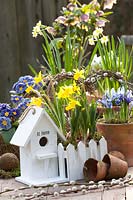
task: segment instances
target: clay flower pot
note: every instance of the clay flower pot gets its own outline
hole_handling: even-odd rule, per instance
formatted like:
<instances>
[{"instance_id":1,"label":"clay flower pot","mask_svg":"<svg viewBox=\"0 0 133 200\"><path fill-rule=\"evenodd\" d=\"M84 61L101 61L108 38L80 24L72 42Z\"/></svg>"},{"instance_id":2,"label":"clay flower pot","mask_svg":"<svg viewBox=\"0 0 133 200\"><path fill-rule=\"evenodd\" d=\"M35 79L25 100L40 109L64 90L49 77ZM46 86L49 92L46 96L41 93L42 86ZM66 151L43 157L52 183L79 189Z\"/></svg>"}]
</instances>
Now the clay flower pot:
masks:
<instances>
[{"instance_id":1,"label":"clay flower pot","mask_svg":"<svg viewBox=\"0 0 133 200\"><path fill-rule=\"evenodd\" d=\"M110 154L106 154L103 159L102 161L108 165L109 167L107 171L107 175L106 175L105 179L113 179L113 178L117 179L123 177L127 174L128 166L127 162L122 160L123 159L121 159Z\"/></svg>"},{"instance_id":2,"label":"clay flower pot","mask_svg":"<svg viewBox=\"0 0 133 200\"><path fill-rule=\"evenodd\" d=\"M98 161L92 158L88 159L84 164L83 170L84 178L88 181L98 181L103 180L106 176L108 168L108 164L101 161Z\"/></svg>"},{"instance_id":3,"label":"clay flower pot","mask_svg":"<svg viewBox=\"0 0 133 200\"><path fill-rule=\"evenodd\" d=\"M126 161L127 161L129 166L133 166L133 123L117 124L111 124L101 123L97 123L97 131L103 135L107 141L108 149L108 151L120 151L125 157Z\"/></svg>"}]
</instances>

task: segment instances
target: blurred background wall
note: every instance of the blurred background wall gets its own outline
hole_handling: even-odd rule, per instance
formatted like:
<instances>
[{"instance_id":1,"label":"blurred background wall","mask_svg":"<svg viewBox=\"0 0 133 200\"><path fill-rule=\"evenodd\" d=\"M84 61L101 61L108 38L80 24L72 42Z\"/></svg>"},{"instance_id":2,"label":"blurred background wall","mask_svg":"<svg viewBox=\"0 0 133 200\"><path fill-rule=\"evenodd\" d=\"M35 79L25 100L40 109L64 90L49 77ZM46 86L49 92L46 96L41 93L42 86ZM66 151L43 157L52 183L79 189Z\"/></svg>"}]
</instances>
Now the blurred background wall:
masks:
<instances>
[{"instance_id":1,"label":"blurred background wall","mask_svg":"<svg viewBox=\"0 0 133 200\"><path fill-rule=\"evenodd\" d=\"M60 14L61 7L67 4L68 0L0 0L0 102L4 102L9 100L9 91L11 88L13 83L18 80L19 76L29 74L31 73L28 67L28 64L31 64L35 69L39 71L39 66L42 59L42 54L43 54L41 46L42 41L39 37L36 39L32 38L32 29L35 24L40 20L41 20L43 24L50 25L55 18ZM107 24L105 32L110 35L112 34L116 36L127 35L133 35L133 0L116 0L119 2L113 7L114 14L109 17L111 22ZM80 0L81 3L86 3L90 2L90 0Z\"/></svg>"}]
</instances>

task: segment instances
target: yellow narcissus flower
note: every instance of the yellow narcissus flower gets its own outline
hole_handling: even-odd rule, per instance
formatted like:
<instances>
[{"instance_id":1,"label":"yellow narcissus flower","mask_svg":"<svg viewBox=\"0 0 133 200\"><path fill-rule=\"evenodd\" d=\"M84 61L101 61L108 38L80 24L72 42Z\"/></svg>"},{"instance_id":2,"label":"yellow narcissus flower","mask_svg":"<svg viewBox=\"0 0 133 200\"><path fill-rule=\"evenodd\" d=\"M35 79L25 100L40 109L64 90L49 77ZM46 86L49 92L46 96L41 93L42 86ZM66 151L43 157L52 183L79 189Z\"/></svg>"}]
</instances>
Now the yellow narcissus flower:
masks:
<instances>
[{"instance_id":1,"label":"yellow narcissus flower","mask_svg":"<svg viewBox=\"0 0 133 200\"><path fill-rule=\"evenodd\" d=\"M82 79L86 78L84 76L84 70L75 69L72 71L76 72L74 74L74 80L78 80L80 78L84 78Z\"/></svg>"},{"instance_id":2,"label":"yellow narcissus flower","mask_svg":"<svg viewBox=\"0 0 133 200\"><path fill-rule=\"evenodd\" d=\"M38 97L39 98L35 97L32 97L31 99L30 106L33 105L37 105L35 106L41 107L43 103L42 98Z\"/></svg>"},{"instance_id":3,"label":"yellow narcissus flower","mask_svg":"<svg viewBox=\"0 0 133 200\"><path fill-rule=\"evenodd\" d=\"M73 91L77 93L78 94L80 94L80 87L76 85L76 82L74 80L73 85Z\"/></svg>"},{"instance_id":4,"label":"yellow narcissus flower","mask_svg":"<svg viewBox=\"0 0 133 200\"><path fill-rule=\"evenodd\" d=\"M28 93L29 94L32 90L33 92L33 90L32 86L28 86L26 90L25 89L26 93Z\"/></svg>"},{"instance_id":5,"label":"yellow narcissus flower","mask_svg":"<svg viewBox=\"0 0 133 200\"><path fill-rule=\"evenodd\" d=\"M37 84L43 80L43 77L41 71L40 71L38 75L38 76L35 77L34 80L36 84Z\"/></svg>"},{"instance_id":6,"label":"yellow narcissus flower","mask_svg":"<svg viewBox=\"0 0 133 200\"><path fill-rule=\"evenodd\" d=\"M57 94L57 95L59 99L61 98L65 98L63 99L68 98L74 93L74 92L72 84L71 86L65 86L61 87L58 93Z\"/></svg>"},{"instance_id":7,"label":"yellow narcissus flower","mask_svg":"<svg viewBox=\"0 0 133 200\"><path fill-rule=\"evenodd\" d=\"M66 109L65 107L66 111L68 111L73 109L77 106L75 105L81 106L80 102L74 99L70 99L69 103L66 107Z\"/></svg>"}]
</instances>

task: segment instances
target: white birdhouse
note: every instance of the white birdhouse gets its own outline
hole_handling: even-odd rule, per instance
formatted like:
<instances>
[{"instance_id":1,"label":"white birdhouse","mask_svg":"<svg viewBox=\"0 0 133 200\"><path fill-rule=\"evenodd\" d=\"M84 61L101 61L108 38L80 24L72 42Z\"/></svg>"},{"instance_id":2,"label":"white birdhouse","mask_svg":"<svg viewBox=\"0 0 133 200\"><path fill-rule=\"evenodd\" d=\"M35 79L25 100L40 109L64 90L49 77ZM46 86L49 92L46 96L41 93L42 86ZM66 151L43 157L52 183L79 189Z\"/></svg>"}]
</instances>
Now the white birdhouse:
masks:
<instances>
[{"instance_id":1,"label":"white birdhouse","mask_svg":"<svg viewBox=\"0 0 133 200\"><path fill-rule=\"evenodd\" d=\"M67 180L66 176L61 177L60 174L60 168L58 160L57 145L57 136L58 136L63 140L65 140L65 138L53 121L44 109L44 108L35 107L31 107L24 113L22 117L19 125L10 143L16 145L20 147L20 162L21 176L16 178L16 180L29 185L43 185L56 182L62 182Z\"/></svg>"}]
</instances>

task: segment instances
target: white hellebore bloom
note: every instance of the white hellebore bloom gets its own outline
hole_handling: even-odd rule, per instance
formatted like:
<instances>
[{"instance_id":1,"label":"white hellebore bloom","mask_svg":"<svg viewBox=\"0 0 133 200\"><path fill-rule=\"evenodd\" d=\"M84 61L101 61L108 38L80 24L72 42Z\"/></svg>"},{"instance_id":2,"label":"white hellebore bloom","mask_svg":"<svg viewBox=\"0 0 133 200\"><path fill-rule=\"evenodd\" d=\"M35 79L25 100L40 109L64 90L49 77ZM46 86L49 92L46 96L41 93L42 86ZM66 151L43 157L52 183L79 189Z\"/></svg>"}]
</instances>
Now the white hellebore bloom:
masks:
<instances>
[{"instance_id":1,"label":"white hellebore bloom","mask_svg":"<svg viewBox=\"0 0 133 200\"><path fill-rule=\"evenodd\" d=\"M106 44L107 43L109 39L108 40L108 36L104 36L100 39L102 44Z\"/></svg>"},{"instance_id":2,"label":"white hellebore bloom","mask_svg":"<svg viewBox=\"0 0 133 200\"><path fill-rule=\"evenodd\" d=\"M112 9L114 3L115 5L117 2L117 0L105 0L104 5L104 10L107 9Z\"/></svg>"},{"instance_id":3,"label":"white hellebore bloom","mask_svg":"<svg viewBox=\"0 0 133 200\"><path fill-rule=\"evenodd\" d=\"M103 32L103 28L96 28L93 32L93 36L96 40Z\"/></svg>"},{"instance_id":4,"label":"white hellebore bloom","mask_svg":"<svg viewBox=\"0 0 133 200\"><path fill-rule=\"evenodd\" d=\"M32 35L35 39L38 35L42 35L41 26L42 25L40 20L36 25L37 26L33 27Z\"/></svg>"}]
</instances>

